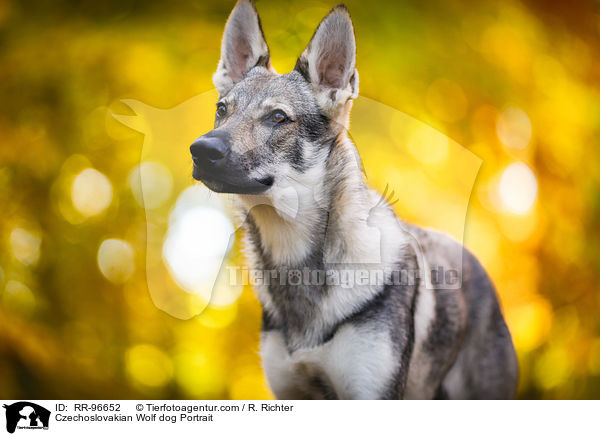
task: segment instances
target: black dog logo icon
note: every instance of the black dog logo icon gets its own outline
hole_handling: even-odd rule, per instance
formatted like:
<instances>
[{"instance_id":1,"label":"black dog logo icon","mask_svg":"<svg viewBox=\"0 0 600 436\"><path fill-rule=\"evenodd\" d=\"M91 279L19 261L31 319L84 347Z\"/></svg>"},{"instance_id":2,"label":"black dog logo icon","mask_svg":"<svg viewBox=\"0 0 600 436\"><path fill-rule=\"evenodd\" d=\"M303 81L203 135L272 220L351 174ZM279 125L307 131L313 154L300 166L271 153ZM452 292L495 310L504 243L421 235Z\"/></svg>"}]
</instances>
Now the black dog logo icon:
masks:
<instances>
[{"instance_id":1,"label":"black dog logo icon","mask_svg":"<svg viewBox=\"0 0 600 436\"><path fill-rule=\"evenodd\" d=\"M50 416L51 412L43 407L31 402L22 401L14 403L11 405L2 405L6 410L6 428L9 433L14 433L16 428L33 429L48 429Z\"/></svg>"}]
</instances>

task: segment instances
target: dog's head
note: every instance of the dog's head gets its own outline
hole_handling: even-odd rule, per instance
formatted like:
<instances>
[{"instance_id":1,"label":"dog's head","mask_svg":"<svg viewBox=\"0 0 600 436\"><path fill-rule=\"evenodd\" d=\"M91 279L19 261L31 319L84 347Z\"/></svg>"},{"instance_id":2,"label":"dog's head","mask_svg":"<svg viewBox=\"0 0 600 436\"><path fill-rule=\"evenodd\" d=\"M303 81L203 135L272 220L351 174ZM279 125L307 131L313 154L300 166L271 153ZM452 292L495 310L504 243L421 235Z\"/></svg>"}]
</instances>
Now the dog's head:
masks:
<instances>
[{"instance_id":1,"label":"dog's head","mask_svg":"<svg viewBox=\"0 0 600 436\"><path fill-rule=\"evenodd\" d=\"M239 0L226 23L222 44L221 60L212 79L220 95L216 107L215 128L197 139L190 147L194 164L193 176L214 191L241 194L264 194L268 196L282 186L289 186L290 182L319 183L335 140L347 127L349 113L352 101L358 94L358 74L355 67L356 49L352 21L345 6L335 7L320 23L308 45L297 61L294 70L287 74L277 74L272 66L269 52L255 7L250 0Z\"/></svg>"}]
</instances>

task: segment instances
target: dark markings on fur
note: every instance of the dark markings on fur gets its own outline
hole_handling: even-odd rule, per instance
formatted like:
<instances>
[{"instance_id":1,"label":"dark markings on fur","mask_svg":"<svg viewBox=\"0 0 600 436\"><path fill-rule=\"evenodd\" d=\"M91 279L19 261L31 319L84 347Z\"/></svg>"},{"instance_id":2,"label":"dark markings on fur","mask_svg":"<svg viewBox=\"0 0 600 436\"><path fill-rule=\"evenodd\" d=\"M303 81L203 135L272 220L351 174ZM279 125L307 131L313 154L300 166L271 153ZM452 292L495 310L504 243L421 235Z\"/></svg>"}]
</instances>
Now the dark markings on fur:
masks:
<instances>
[{"instance_id":1,"label":"dark markings on fur","mask_svg":"<svg viewBox=\"0 0 600 436\"><path fill-rule=\"evenodd\" d=\"M294 131L296 137L294 146L288 149L286 154L287 160L291 163L292 167L298 171L303 172L307 169L307 166L304 157L303 151L307 142L314 144L324 144L327 146L333 142L332 135L330 132L330 121L324 113L320 112L318 113L313 113L298 115L297 122L299 127L299 131Z\"/></svg>"},{"instance_id":2,"label":"dark markings on fur","mask_svg":"<svg viewBox=\"0 0 600 436\"><path fill-rule=\"evenodd\" d=\"M270 331L275 330L276 326L275 322L273 319L272 315L267 311L263 309L262 314L262 316L261 331L266 332Z\"/></svg>"},{"instance_id":3,"label":"dark markings on fur","mask_svg":"<svg viewBox=\"0 0 600 436\"><path fill-rule=\"evenodd\" d=\"M281 284L276 281L269 288L269 293L274 305L281 316L280 328L291 352L301 345L296 343L298 338L302 337L313 327L312 322L319 310L320 301L328 294L327 286L309 285L301 284L297 285ZM315 250L299 265L292 266L294 270L302 270L307 267L311 271L324 269L321 251ZM278 269L281 274L288 275L287 269L275 266L266 255L263 261L267 270ZM322 331L317 334L315 346L323 342L323 338L328 332Z\"/></svg>"},{"instance_id":4,"label":"dark markings on fur","mask_svg":"<svg viewBox=\"0 0 600 436\"><path fill-rule=\"evenodd\" d=\"M356 321L365 320L371 315L377 312L390 297L390 296L395 289L393 286L384 286L372 299L366 302L355 311L340 320L331 327L329 332L323 339L323 343L329 342L343 325Z\"/></svg>"},{"instance_id":5,"label":"dark markings on fur","mask_svg":"<svg viewBox=\"0 0 600 436\"><path fill-rule=\"evenodd\" d=\"M269 322L267 328L280 330L283 335L290 352L302 345L297 339L306 336L307 331L314 327L312 322L320 311L320 303L328 294L328 285L304 284L292 285L288 283L283 284L278 280L272 280L268 290L278 316L267 313L266 318ZM324 271L328 268L323 264L323 246L328 226L329 213L322 209L322 219L316 223L314 230L315 241L321 241L312 247L312 251L301 263L292 265L280 265L275 263L267 252L262 249L260 230L254 221L252 213L248 214L245 224L246 231L255 249L260 260L260 266L266 270L277 270L279 275L287 276L289 270L303 271L306 267L309 271ZM318 345L323 343L324 339L330 335L331 328L309 335L314 342L305 345ZM256 207L270 207L262 205Z\"/></svg>"},{"instance_id":6,"label":"dark markings on fur","mask_svg":"<svg viewBox=\"0 0 600 436\"><path fill-rule=\"evenodd\" d=\"M464 331L464 326L461 320L461 312L462 310L456 297L457 290L451 289L438 289L435 293L435 315L432 324L429 329L427 340L423 343L423 349L431 354L431 368L435 369L430 371L429 377L430 383L435 383L441 381L455 359L462 339L462 335Z\"/></svg>"},{"instance_id":7,"label":"dark markings on fur","mask_svg":"<svg viewBox=\"0 0 600 436\"><path fill-rule=\"evenodd\" d=\"M394 377L395 382L393 388L387 392L386 399L398 399L398 393L404 393L407 381L409 368L415 341L414 320L414 316L418 295L419 283L419 279L417 279L414 285L412 299L410 307L410 312L409 321L404 320L407 331L401 331L401 328L397 327L393 331L392 339L395 345L401 352L401 364L398 368ZM416 261L411 267L416 268L417 266Z\"/></svg>"},{"instance_id":8,"label":"dark markings on fur","mask_svg":"<svg viewBox=\"0 0 600 436\"><path fill-rule=\"evenodd\" d=\"M269 54L261 56L260 56L255 64L252 68L259 66L262 67L268 68L269 64L270 58Z\"/></svg>"},{"instance_id":9,"label":"dark markings on fur","mask_svg":"<svg viewBox=\"0 0 600 436\"><path fill-rule=\"evenodd\" d=\"M445 400L449 399L448 394L441 384L436 391L434 399L439 400Z\"/></svg>"},{"instance_id":10,"label":"dark markings on fur","mask_svg":"<svg viewBox=\"0 0 600 436\"><path fill-rule=\"evenodd\" d=\"M298 117L301 127L301 133L304 138L311 142L324 143L329 143L331 138L331 134L329 134L330 126L330 119L322 112L315 113L303 114Z\"/></svg>"},{"instance_id":11,"label":"dark markings on fur","mask_svg":"<svg viewBox=\"0 0 600 436\"><path fill-rule=\"evenodd\" d=\"M260 231L254 220L251 213L248 213L245 220L244 225L247 234L250 239L253 248L258 251L258 259L261 260L267 256L262 247L261 239L260 235ZM259 265L256 265L257 268L265 268L264 262Z\"/></svg>"},{"instance_id":12,"label":"dark markings on fur","mask_svg":"<svg viewBox=\"0 0 600 436\"><path fill-rule=\"evenodd\" d=\"M294 146L290 148L286 154L287 161L290 163L293 168L300 172L304 172L306 170L303 153L303 142L304 142L302 137L296 137L295 141Z\"/></svg>"},{"instance_id":13,"label":"dark markings on fur","mask_svg":"<svg viewBox=\"0 0 600 436\"><path fill-rule=\"evenodd\" d=\"M337 395L333 389L330 383L326 382L325 375L316 375L311 377L308 383L313 390L320 393L323 399L328 400L334 400L338 399Z\"/></svg>"},{"instance_id":14,"label":"dark markings on fur","mask_svg":"<svg viewBox=\"0 0 600 436\"><path fill-rule=\"evenodd\" d=\"M318 311L318 304L326 293L326 289L317 286L305 285L300 284L295 286L283 284L275 278L267 289L280 316L278 320L263 307L263 321L267 320L267 326L263 325L263 330L280 329L289 346L291 336L300 336L304 332L311 320L311 315ZM256 224L250 212L245 222L246 232L253 246L256 250L260 263L260 267L266 270L277 270L279 275L286 274L289 269L300 270L307 268L311 270L324 270L322 255L319 248L315 248L311 254L301 264L284 266L275 264L269 254L262 249L260 230ZM326 228L326 221L322 226L322 233ZM262 205L257 207L270 207Z\"/></svg>"},{"instance_id":15,"label":"dark markings on fur","mask_svg":"<svg viewBox=\"0 0 600 436\"><path fill-rule=\"evenodd\" d=\"M304 79L307 83L310 82L310 79L308 67L308 62L305 58L299 57L295 65L294 70L298 72Z\"/></svg>"}]
</instances>

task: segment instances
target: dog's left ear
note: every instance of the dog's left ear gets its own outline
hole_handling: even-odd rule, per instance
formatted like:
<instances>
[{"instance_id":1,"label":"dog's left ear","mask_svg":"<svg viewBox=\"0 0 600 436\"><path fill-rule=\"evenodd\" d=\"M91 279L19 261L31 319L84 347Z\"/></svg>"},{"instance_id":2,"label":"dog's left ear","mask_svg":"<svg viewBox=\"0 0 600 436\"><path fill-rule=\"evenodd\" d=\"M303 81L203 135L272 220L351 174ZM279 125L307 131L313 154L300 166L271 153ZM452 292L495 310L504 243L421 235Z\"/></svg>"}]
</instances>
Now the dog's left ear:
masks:
<instances>
[{"instance_id":1,"label":"dog's left ear","mask_svg":"<svg viewBox=\"0 0 600 436\"><path fill-rule=\"evenodd\" d=\"M342 4L332 9L329 13L320 23L306 48L297 61L295 68L313 87L319 104L329 115L336 116L342 106L350 100L358 97L358 73L356 69L356 46L353 25L347 8Z\"/></svg>"},{"instance_id":2,"label":"dog's left ear","mask_svg":"<svg viewBox=\"0 0 600 436\"><path fill-rule=\"evenodd\" d=\"M213 77L213 82L220 95L227 93L230 89L246 75L250 69L256 66L263 66L271 69L270 56L268 47L263 34L259 17L252 0L239 0L227 20L222 41L221 56L217 69Z\"/></svg>"}]
</instances>

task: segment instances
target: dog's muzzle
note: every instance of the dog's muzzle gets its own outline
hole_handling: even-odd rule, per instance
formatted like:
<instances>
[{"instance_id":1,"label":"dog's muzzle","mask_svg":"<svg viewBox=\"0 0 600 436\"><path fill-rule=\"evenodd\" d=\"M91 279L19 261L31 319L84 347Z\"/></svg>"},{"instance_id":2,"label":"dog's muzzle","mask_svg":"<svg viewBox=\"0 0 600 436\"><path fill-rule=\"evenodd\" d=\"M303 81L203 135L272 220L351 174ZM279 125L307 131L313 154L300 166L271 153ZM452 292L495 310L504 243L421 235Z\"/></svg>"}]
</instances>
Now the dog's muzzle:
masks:
<instances>
[{"instance_id":1,"label":"dog's muzzle","mask_svg":"<svg viewBox=\"0 0 600 436\"><path fill-rule=\"evenodd\" d=\"M222 193L257 194L264 192L273 184L273 177L269 176L257 180L247 176L247 172L242 164L243 156L232 152L228 135L224 132L214 130L195 140L190 147L194 166L193 175L194 179L201 181L211 190Z\"/></svg>"},{"instance_id":2,"label":"dog's muzzle","mask_svg":"<svg viewBox=\"0 0 600 436\"><path fill-rule=\"evenodd\" d=\"M191 145L190 150L194 164L200 167L214 170L222 167L226 164L225 159L229 154L230 150L221 137L204 135L200 137Z\"/></svg>"}]
</instances>

